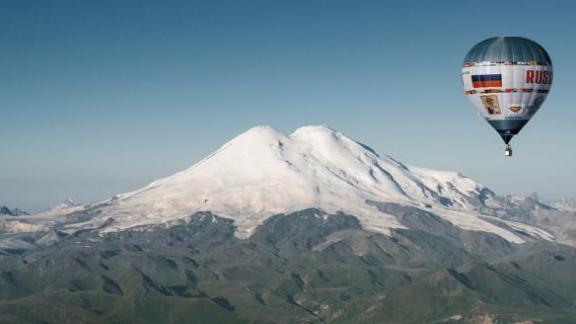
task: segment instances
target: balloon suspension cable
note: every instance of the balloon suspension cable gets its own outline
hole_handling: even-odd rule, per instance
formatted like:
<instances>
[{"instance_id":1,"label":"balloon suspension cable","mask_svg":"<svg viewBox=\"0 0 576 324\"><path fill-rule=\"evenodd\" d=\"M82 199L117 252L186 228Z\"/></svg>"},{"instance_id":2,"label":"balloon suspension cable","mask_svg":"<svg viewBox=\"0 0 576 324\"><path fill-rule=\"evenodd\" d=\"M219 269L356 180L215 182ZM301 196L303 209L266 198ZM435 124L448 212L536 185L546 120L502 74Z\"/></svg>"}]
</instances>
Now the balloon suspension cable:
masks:
<instances>
[{"instance_id":1,"label":"balloon suspension cable","mask_svg":"<svg viewBox=\"0 0 576 324\"><path fill-rule=\"evenodd\" d=\"M507 157L511 157L512 155L512 149L510 145L511 144L506 144L505 151L504 150L504 155Z\"/></svg>"}]
</instances>

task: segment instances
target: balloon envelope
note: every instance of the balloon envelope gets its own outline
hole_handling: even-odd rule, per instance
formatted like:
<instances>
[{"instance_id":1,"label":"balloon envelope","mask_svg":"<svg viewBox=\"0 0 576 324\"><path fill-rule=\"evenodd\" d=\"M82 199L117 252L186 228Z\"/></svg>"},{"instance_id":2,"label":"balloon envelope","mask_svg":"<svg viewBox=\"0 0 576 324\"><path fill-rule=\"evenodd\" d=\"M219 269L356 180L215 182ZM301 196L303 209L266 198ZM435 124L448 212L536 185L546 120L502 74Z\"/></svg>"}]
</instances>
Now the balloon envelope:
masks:
<instances>
[{"instance_id":1,"label":"balloon envelope","mask_svg":"<svg viewBox=\"0 0 576 324\"><path fill-rule=\"evenodd\" d=\"M466 95L482 116L500 135L506 144L519 132L534 115L541 106L548 94L552 83L552 63L549 56L542 46L531 40L520 37L495 37L484 40L473 47L466 56L462 69L462 80Z\"/></svg>"}]
</instances>

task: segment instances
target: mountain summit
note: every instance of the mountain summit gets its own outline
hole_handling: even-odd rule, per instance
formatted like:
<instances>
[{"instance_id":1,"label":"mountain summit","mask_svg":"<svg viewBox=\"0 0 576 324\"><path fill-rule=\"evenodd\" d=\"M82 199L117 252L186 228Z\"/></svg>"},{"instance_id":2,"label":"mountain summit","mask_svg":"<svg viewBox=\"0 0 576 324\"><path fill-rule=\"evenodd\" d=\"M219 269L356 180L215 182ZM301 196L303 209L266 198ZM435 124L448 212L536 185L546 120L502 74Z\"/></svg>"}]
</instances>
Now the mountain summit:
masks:
<instances>
[{"instance_id":1,"label":"mountain summit","mask_svg":"<svg viewBox=\"0 0 576 324\"><path fill-rule=\"evenodd\" d=\"M104 231L116 231L137 226L167 223L183 219L197 212L208 211L221 216L233 219L239 237L247 237L270 216L288 213L310 208L316 208L330 214L343 213L356 216L366 229L387 234L392 228L406 228L396 217L378 208L377 204L383 202L427 208L433 208L450 222L465 229L495 233L513 242L524 242L521 238L477 216L476 211L498 203L489 189L456 172L440 171L407 166L388 156L382 156L366 145L360 143L327 126L303 126L288 136L266 125L252 128L236 137L209 156L186 170L156 181L141 189L116 196L94 207L98 215L82 226L100 227Z\"/></svg>"}]
</instances>

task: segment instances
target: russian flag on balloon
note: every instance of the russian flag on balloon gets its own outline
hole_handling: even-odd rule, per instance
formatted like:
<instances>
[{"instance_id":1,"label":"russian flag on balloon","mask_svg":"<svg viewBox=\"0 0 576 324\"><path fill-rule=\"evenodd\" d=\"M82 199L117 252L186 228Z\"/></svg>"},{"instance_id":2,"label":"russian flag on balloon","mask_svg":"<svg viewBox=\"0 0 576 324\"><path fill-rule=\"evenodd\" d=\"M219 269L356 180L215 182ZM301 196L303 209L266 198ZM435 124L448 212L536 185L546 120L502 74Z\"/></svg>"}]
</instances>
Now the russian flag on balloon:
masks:
<instances>
[{"instance_id":1,"label":"russian flag on balloon","mask_svg":"<svg viewBox=\"0 0 576 324\"><path fill-rule=\"evenodd\" d=\"M472 84L474 88L495 87L501 87L502 85L502 75L500 74L487 74L485 75L473 75L471 76L472 80Z\"/></svg>"}]
</instances>

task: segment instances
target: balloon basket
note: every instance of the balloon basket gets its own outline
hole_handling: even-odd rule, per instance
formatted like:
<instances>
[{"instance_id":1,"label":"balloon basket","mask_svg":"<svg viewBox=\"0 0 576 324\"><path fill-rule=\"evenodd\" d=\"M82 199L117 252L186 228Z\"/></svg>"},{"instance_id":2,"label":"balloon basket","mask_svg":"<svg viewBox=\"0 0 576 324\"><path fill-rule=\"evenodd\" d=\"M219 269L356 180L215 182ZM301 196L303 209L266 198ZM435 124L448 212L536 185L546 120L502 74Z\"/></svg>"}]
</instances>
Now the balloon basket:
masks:
<instances>
[{"instance_id":1,"label":"balloon basket","mask_svg":"<svg viewBox=\"0 0 576 324\"><path fill-rule=\"evenodd\" d=\"M506 145L504 152L504 155L507 157L511 157L512 155L512 149L510 145Z\"/></svg>"}]
</instances>

